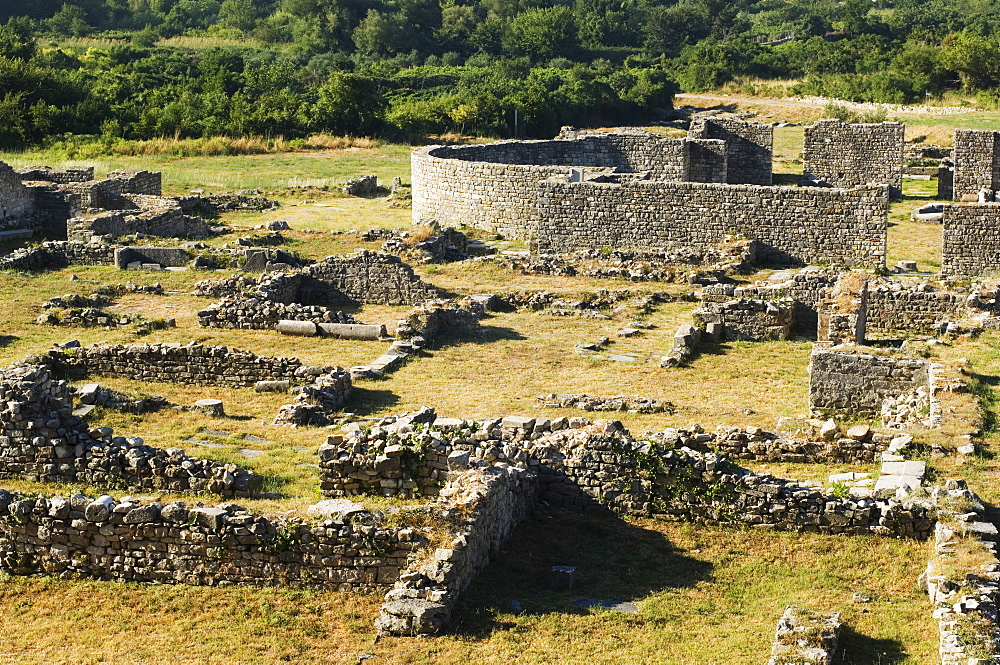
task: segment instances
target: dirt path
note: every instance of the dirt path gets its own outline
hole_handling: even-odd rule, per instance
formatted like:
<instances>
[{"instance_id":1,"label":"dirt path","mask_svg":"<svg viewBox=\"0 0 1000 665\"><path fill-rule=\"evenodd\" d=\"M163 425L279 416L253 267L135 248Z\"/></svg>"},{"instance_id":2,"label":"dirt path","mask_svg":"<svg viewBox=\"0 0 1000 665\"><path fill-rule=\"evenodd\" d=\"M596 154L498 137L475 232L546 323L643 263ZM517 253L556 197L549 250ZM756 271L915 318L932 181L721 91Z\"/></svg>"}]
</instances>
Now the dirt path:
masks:
<instances>
[{"instance_id":1,"label":"dirt path","mask_svg":"<svg viewBox=\"0 0 1000 665\"><path fill-rule=\"evenodd\" d=\"M831 102L855 110L866 111L882 109L895 114L908 115L952 115L974 113L979 110L971 107L945 106L907 105L871 103L860 103L820 97L800 97L778 98L753 97L744 95L679 93L674 97L679 105L686 101L695 102L699 101L718 102L747 106L810 109L821 109ZM692 106L704 106L696 103Z\"/></svg>"}]
</instances>

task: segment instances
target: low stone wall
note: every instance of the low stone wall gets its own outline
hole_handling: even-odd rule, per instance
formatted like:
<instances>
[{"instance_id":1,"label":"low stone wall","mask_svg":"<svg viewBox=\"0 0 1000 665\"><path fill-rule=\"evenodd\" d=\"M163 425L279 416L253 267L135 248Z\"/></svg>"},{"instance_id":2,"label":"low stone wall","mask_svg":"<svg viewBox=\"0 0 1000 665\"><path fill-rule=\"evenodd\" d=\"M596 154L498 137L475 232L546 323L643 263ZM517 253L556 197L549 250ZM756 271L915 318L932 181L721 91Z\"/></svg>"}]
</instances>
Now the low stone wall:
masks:
<instances>
[{"instance_id":1,"label":"low stone wall","mask_svg":"<svg viewBox=\"0 0 1000 665\"><path fill-rule=\"evenodd\" d=\"M94 167L80 167L54 168L46 166L33 166L14 170L22 181L40 181L64 184L89 181L94 179Z\"/></svg>"},{"instance_id":2,"label":"low stone wall","mask_svg":"<svg viewBox=\"0 0 1000 665\"><path fill-rule=\"evenodd\" d=\"M729 341L769 341L790 339L793 320L793 304L792 300L768 301L740 299L721 303L713 303L708 308L696 310L692 314L697 326L704 327L710 324L716 324L721 327L721 339Z\"/></svg>"},{"instance_id":3,"label":"low stone wall","mask_svg":"<svg viewBox=\"0 0 1000 665\"><path fill-rule=\"evenodd\" d=\"M60 241L50 241L38 246L20 249L0 258L0 270L18 270L35 272L50 269L56 269L74 265L110 265L114 263L115 247L111 245Z\"/></svg>"},{"instance_id":4,"label":"low stone wall","mask_svg":"<svg viewBox=\"0 0 1000 665\"><path fill-rule=\"evenodd\" d=\"M987 203L979 204L944 204L943 209L943 217L942 274L969 277L975 277L996 271L1000 263L1000 203Z\"/></svg>"},{"instance_id":5,"label":"low stone wall","mask_svg":"<svg viewBox=\"0 0 1000 665\"><path fill-rule=\"evenodd\" d=\"M0 411L0 477L25 479L40 482L65 482L127 487L136 491L206 491L225 496L248 496L254 475L233 465L186 456L181 449L157 449L144 445L141 439L116 437L110 427L89 428L79 416L73 414L71 392L65 381L55 379L49 367L42 364L13 365L0 370L0 397L4 406Z\"/></svg>"},{"instance_id":6,"label":"low stone wall","mask_svg":"<svg viewBox=\"0 0 1000 665\"><path fill-rule=\"evenodd\" d=\"M437 550L429 561L405 570L394 587L387 595L375 627L381 632L398 635L434 634L441 631L451 617L451 612L458 597L487 565L491 556L507 539L514 526L522 521L537 499L537 475L528 468L485 466L460 473L448 485L447 496L438 501L437 507L442 518L453 524L450 543Z\"/></svg>"},{"instance_id":7,"label":"low stone wall","mask_svg":"<svg viewBox=\"0 0 1000 665\"><path fill-rule=\"evenodd\" d=\"M126 378L135 380L193 385L217 385L231 387L251 387L259 380L292 380L309 381L312 377L325 373L329 368L307 367L295 358L267 357L222 346L206 346L193 343L186 345L161 343L133 344L93 345L73 350L54 350L49 352L48 360L70 375L89 375Z\"/></svg>"},{"instance_id":8,"label":"low stone wall","mask_svg":"<svg viewBox=\"0 0 1000 665\"><path fill-rule=\"evenodd\" d=\"M281 406L274 424L298 426L313 426L322 427L332 424L331 415L337 412L350 396L352 389L351 374L339 366L315 377L311 383L295 389L296 397L295 402Z\"/></svg>"},{"instance_id":9,"label":"low stone wall","mask_svg":"<svg viewBox=\"0 0 1000 665\"><path fill-rule=\"evenodd\" d=\"M412 305L422 301L440 297L441 293L438 289L424 282L413 272L412 268L394 255L358 249L354 254L340 257L329 257L306 268L303 274L317 281L319 285L304 283L300 290L313 288L319 290L325 287L334 291L350 301L366 304L393 305Z\"/></svg>"},{"instance_id":10,"label":"low stone wall","mask_svg":"<svg viewBox=\"0 0 1000 665\"><path fill-rule=\"evenodd\" d=\"M592 426L583 418L549 420L520 417L495 418L480 423L451 419L437 419L432 412L423 413L346 437L332 437L319 451L322 492L330 496L369 492L388 494L437 494L447 473L479 461L538 468L541 497L549 502L579 507L601 503L626 513L705 524L745 524L785 530L854 534L868 533L925 538L932 527L932 513L926 506L839 498L812 488L743 469L712 453L700 453L669 440L635 440L614 421L599 421ZM431 427L415 431L414 424L432 423Z\"/></svg>"},{"instance_id":11,"label":"low stone wall","mask_svg":"<svg viewBox=\"0 0 1000 665\"><path fill-rule=\"evenodd\" d=\"M11 167L0 161L0 228L19 226L28 222L30 217L34 216L34 197L31 191L23 185L19 176Z\"/></svg>"},{"instance_id":12,"label":"low stone wall","mask_svg":"<svg viewBox=\"0 0 1000 665\"><path fill-rule=\"evenodd\" d=\"M224 298L220 301L213 304L197 313L199 325L206 327L268 330L273 329L283 320L308 321L316 324L325 323L356 323L354 317L333 309L312 305L287 304L254 298Z\"/></svg>"},{"instance_id":13,"label":"low stone wall","mask_svg":"<svg viewBox=\"0 0 1000 665\"><path fill-rule=\"evenodd\" d=\"M736 299L744 299L768 301L791 299L793 303L792 330L796 335L813 336L817 334L819 302L828 295L842 271L837 269L820 270L810 268L789 276L783 273L787 278L771 282L758 282L753 286L737 286L730 284L707 285L702 288L701 295L702 301L711 309L710 303L723 303Z\"/></svg>"},{"instance_id":14,"label":"low stone wall","mask_svg":"<svg viewBox=\"0 0 1000 665\"><path fill-rule=\"evenodd\" d=\"M884 265L888 201L885 187L871 186L854 189L802 188L638 181L615 183L589 182L572 183L559 179L550 179L542 183L543 194L539 200L538 246L541 251L566 251L612 247L636 248L714 245L735 233L760 242L759 257L764 261L779 263L824 263L851 267L876 268Z\"/></svg>"},{"instance_id":15,"label":"low stone wall","mask_svg":"<svg viewBox=\"0 0 1000 665\"><path fill-rule=\"evenodd\" d=\"M138 234L161 237L204 237L213 235L210 225L203 219L186 215L182 211L180 207L175 204L171 206L163 205L137 212L125 211L110 211L71 218L67 223L67 234L69 239L84 241L95 235L108 235L117 237ZM164 203L170 200L161 199Z\"/></svg>"},{"instance_id":16,"label":"low stone wall","mask_svg":"<svg viewBox=\"0 0 1000 665\"><path fill-rule=\"evenodd\" d=\"M0 570L17 575L44 574L68 579L81 578L164 584L208 585L246 584L264 586L297 585L363 592L384 589L395 582L410 556L421 548L425 540L412 529L376 527L376 518L359 506L347 516L311 521L262 517L229 503L216 507L189 507L182 503L117 501L108 495L93 499L78 495L48 498L29 497L0 490Z\"/></svg>"},{"instance_id":17,"label":"low stone wall","mask_svg":"<svg viewBox=\"0 0 1000 665\"><path fill-rule=\"evenodd\" d=\"M996 552L997 530L980 498L969 490L963 479L947 479L943 487L937 490L938 499L943 506L935 532L934 554L919 582L924 588L934 609L933 614L939 625L939 652L942 665L964 665L994 662L1000 657L1000 591L996 579L1000 564Z\"/></svg>"},{"instance_id":18,"label":"low stone wall","mask_svg":"<svg viewBox=\"0 0 1000 665\"><path fill-rule=\"evenodd\" d=\"M206 280L196 284L196 294L214 296L257 296L265 300L285 304L298 303L320 305L354 303L388 305L410 305L442 296L436 287L422 281L408 264L395 255L379 252L371 252L363 249L345 256L332 256L301 269L263 275L257 279L238 276L212 281Z\"/></svg>"},{"instance_id":19,"label":"low stone wall","mask_svg":"<svg viewBox=\"0 0 1000 665\"><path fill-rule=\"evenodd\" d=\"M895 283L870 283L867 295L866 335L870 339L921 334L932 335L937 333L941 323L966 317L968 311L967 302L968 296L924 285L909 287Z\"/></svg>"},{"instance_id":20,"label":"low stone wall","mask_svg":"<svg viewBox=\"0 0 1000 665\"><path fill-rule=\"evenodd\" d=\"M145 265L154 264L164 267L182 267L188 265L193 260L193 255L183 248L175 247L143 246L130 246L115 248L114 261L117 268L126 269L136 263Z\"/></svg>"},{"instance_id":21,"label":"low stone wall","mask_svg":"<svg viewBox=\"0 0 1000 665\"><path fill-rule=\"evenodd\" d=\"M904 138L904 124L897 122L884 122L876 124L849 124L833 119L823 119L804 129L803 168L805 176L828 183L834 187L856 187L871 184L889 185L891 197L901 196Z\"/></svg>"},{"instance_id":22,"label":"low stone wall","mask_svg":"<svg viewBox=\"0 0 1000 665\"><path fill-rule=\"evenodd\" d=\"M846 412L854 414L880 415L883 401L888 398L898 399L915 391L921 387L930 392L929 361L871 354L864 351L864 347L849 347L839 350L823 343L817 343L813 348L809 365L810 383L809 403L812 410L818 412Z\"/></svg>"},{"instance_id":23,"label":"low stone wall","mask_svg":"<svg viewBox=\"0 0 1000 665\"><path fill-rule=\"evenodd\" d=\"M432 300L418 305L403 319L397 322L396 337L401 340L410 340L415 337L419 337L426 341L432 340L440 335L445 334L467 337L475 337L481 333L480 319L486 313L482 303L471 300Z\"/></svg>"},{"instance_id":24,"label":"low stone wall","mask_svg":"<svg viewBox=\"0 0 1000 665\"><path fill-rule=\"evenodd\" d=\"M158 172L152 172L144 170L121 169L112 171L107 174L107 178L123 181L122 188L122 193L158 197L162 197L162 174Z\"/></svg>"}]
</instances>

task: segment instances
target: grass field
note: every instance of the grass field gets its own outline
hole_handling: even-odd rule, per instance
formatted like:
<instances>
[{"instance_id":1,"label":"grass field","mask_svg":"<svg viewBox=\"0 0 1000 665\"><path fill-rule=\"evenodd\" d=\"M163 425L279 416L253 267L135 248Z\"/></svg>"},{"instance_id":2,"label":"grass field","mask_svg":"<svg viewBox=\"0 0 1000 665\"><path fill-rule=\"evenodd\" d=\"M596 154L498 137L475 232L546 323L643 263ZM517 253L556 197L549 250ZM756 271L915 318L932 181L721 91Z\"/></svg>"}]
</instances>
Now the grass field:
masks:
<instances>
[{"instance_id":1,"label":"grass field","mask_svg":"<svg viewBox=\"0 0 1000 665\"><path fill-rule=\"evenodd\" d=\"M937 623L915 583L931 552L925 543L868 538L828 537L710 528L560 511L541 504L462 599L454 631L437 639L374 639L372 624L382 597L291 589L198 588L0 577L0 663L359 663L435 663L662 663L672 665L764 663L777 619L788 602L842 613L846 629L839 664L928 665L937 661ZM388 415L430 404L442 415L473 418L510 414L579 415L565 410L535 408L535 398L544 393L636 394L673 401L674 415L613 414L635 433L677 425L754 425L773 430L779 417L805 415L810 343L730 343L706 351L686 366L667 372L652 362L620 363L576 355L573 346L605 336L614 340L611 350L660 355L696 304L681 298L690 287L593 279L525 276L483 262L416 266L423 279L457 294L543 290L573 298L602 289L627 289L639 295L663 290L678 298L641 317L654 327L635 338L615 338L615 331L640 314L629 308L595 319L523 312L494 314L483 321L484 335L476 340L444 339L382 381L360 381L346 409L363 416ZM270 332L200 329L193 313L212 301L189 295L195 281L221 273L115 271L109 267L76 267L39 274L2 274L0 287L0 362L8 364L67 340L118 342L137 340L223 344L261 354L295 356L310 364L357 365L379 356L386 343L282 337ZM283 203L275 212L226 214L221 221L243 229L281 218L291 223L287 247L309 258L381 246L349 231L409 226L409 210L392 206L382 197L352 198L335 191L348 178L373 172L385 183L396 175L409 182L409 146L385 144L374 147L226 157L108 157L97 161L98 174L121 167L163 171L166 192L259 190ZM227 421L171 411L139 417L103 412L97 415L120 434L143 436L150 445L183 447L187 453L247 465L265 478L265 489L279 497L240 502L261 511L291 515L318 499L314 452L328 432L313 428L288 429L269 424L287 396L211 388L226 403ZM45 299L127 281L164 284L166 296L124 295L112 310L177 320L177 327L138 338L131 329L66 329L34 325ZM995 389L1000 383L1000 335L992 333L935 349L936 357L970 359L987 406L986 456L958 470L932 460L941 473L961 473L991 504L1000 501L1000 462L996 462ZM941 227L909 221L909 212L926 197L928 183L911 183L908 198L891 208L888 261L914 259L929 272L939 268ZM1000 114L978 112L956 116L919 115L914 131L939 139L955 126L1000 127ZM775 171L791 183L801 171L801 127L782 127L775 132ZM703 105L756 111L776 120L810 121L819 111L755 100L704 101ZM99 378L101 383L129 393L156 394L185 405L205 395L204 389ZM835 465L757 465L758 470L819 481L847 468ZM556 564L577 565L580 580L571 593L548 591L543 571ZM637 602L636 615L581 609L572 603L584 597ZM408 308L367 307L351 310L362 322L393 325ZM0 154L7 163L63 165L49 152ZM54 493L67 488L10 482L3 486ZM854 592L873 598L869 604L852 601ZM248 445L245 434L267 440Z\"/></svg>"}]
</instances>

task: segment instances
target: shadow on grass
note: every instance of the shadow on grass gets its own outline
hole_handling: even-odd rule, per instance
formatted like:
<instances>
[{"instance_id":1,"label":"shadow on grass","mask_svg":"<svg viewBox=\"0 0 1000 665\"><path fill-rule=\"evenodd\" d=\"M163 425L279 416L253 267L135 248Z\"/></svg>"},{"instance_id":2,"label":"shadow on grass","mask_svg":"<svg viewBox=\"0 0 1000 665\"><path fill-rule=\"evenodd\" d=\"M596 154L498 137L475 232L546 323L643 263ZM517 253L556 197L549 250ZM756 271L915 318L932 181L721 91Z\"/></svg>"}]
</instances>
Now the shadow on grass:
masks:
<instances>
[{"instance_id":1,"label":"shadow on grass","mask_svg":"<svg viewBox=\"0 0 1000 665\"><path fill-rule=\"evenodd\" d=\"M978 398L982 407L982 434L984 438L996 432L998 424L998 411L1000 411L1000 395L996 392L1000 384L1000 377L984 374L974 373L966 381L969 391Z\"/></svg>"},{"instance_id":2,"label":"shadow on grass","mask_svg":"<svg viewBox=\"0 0 1000 665\"><path fill-rule=\"evenodd\" d=\"M842 625L838 651L833 662L837 665L890 665L906 662L909 658L902 644L896 640L886 639L878 639L857 633L849 625Z\"/></svg>"},{"instance_id":3,"label":"shadow on grass","mask_svg":"<svg viewBox=\"0 0 1000 665\"><path fill-rule=\"evenodd\" d=\"M361 416L368 415L396 405L399 401L399 397L390 390L365 388L354 386L351 395L346 404L344 410L349 410Z\"/></svg>"},{"instance_id":4,"label":"shadow on grass","mask_svg":"<svg viewBox=\"0 0 1000 665\"><path fill-rule=\"evenodd\" d=\"M773 186L797 186L801 182L803 177L802 174L774 173L772 176L772 182Z\"/></svg>"},{"instance_id":5,"label":"shadow on grass","mask_svg":"<svg viewBox=\"0 0 1000 665\"><path fill-rule=\"evenodd\" d=\"M13 335L0 335L0 347L4 347L18 341L20 337Z\"/></svg>"},{"instance_id":6,"label":"shadow on grass","mask_svg":"<svg viewBox=\"0 0 1000 665\"><path fill-rule=\"evenodd\" d=\"M498 620L497 615L514 612L539 615L548 613L585 614L591 611L573 605L574 601L590 598L637 602L652 593L671 588L690 587L711 575L711 564L685 555L660 533L635 526L600 507L580 512L539 508L515 529L510 539L463 596L453 616L459 617L455 630L458 635L476 639L486 639L495 631L511 628L510 623ZM557 591L549 589L547 581L549 570L556 565L576 566L575 582L571 590Z\"/></svg>"}]
</instances>

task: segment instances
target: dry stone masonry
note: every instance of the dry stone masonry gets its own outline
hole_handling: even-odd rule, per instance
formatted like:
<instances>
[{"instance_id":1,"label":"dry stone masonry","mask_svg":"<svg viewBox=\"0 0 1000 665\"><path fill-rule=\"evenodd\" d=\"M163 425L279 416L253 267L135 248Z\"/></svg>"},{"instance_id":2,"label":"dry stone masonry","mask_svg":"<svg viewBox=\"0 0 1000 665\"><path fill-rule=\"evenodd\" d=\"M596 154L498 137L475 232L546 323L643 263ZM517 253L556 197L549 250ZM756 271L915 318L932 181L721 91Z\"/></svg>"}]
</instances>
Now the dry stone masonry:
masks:
<instances>
[{"instance_id":1,"label":"dry stone masonry","mask_svg":"<svg viewBox=\"0 0 1000 665\"><path fill-rule=\"evenodd\" d=\"M880 414L885 399L897 399L921 388L931 393L930 365L928 361L865 352L864 348L852 347L838 348L826 343L816 343L813 348L809 365L810 385L809 403L812 410L820 413L835 412L876 415Z\"/></svg>"},{"instance_id":2,"label":"dry stone masonry","mask_svg":"<svg viewBox=\"0 0 1000 665\"><path fill-rule=\"evenodd\" d=\"M772 185L773 125L742 120L737 118L714 115L695 117L688 132L688 137L694 139L711 139L722 140L726 147L727 176L725 182L735 184Z\"/></svg>"},{"instance_id":3,"label":"dry stone masonry","mask_svg":"<svg viewBox=\"0 0 1000 665\"><path fill-rule=\"evenodd\" d=\"M379 526L378 517L356 504L337 506L317 504L318 516L312 520L271 518L253 514L235 504L222 504L216 507L189 506L183 502L161 503L127 497L117 500L107 495L91 498L80 495L40 498L0 490L0 570L17 575L44 574L67 579L83 578L164 584L217 585L245 584L261 586L294 585L364 592L383 589L395 582L409 558L423 547L425 539L410 528Z\"/></svg>"},{"instance_id":4,"label":"dry stone masonry","mask_svg":"<svg viewBox=\"0 0 1000 665\"><path fill-rule=\"evenodd\" d=\"M884 265L888 198L884 186L865 186L852 189L798 188L631 180L615 182L570 182L564 178L552 178L542 183L539 201L538 247L544 251L561 251L585 249L690 246L712 246L734 233L760 242L758 254L763 261L778 263L823 263L873 269Z\"/></svg>"},{"instance_id":5,"label":"dry stone masonry","mask_svg":"<svg viewBox=\"0 0 1000 665\"><path fill-rule=\"evenodd\" d=\"M977 201L980 190L988 190L992 200L992 194L1000 189L1000 132L986 130L956 129L954 136L954 159L953 198L958 201L967 200Z\"/></svg>"},{"instance_id":6,"label":"dry stone masonry","mask_svg":"<svg viewBox=\"0 0 1000 665\"><path fill-rule=\"evenodd\" d=\"M615 421L599 421L593 425L581 418L551 420L519 417L473 421L438 419L432 411L425 410L365 431L358 428L346 436L335 436L319 449L322 487L327 497L372 492L384 494L439 494L450 471L481 463L538 470L540 497L553 503L579 507L600 503L628 513L703 524L747 524L787 530L853 534L867 533L926 538L932 526L932 510L918 504L837 498L808 487L739 468L713 453L700 453L679 444L679 437L665 436L636 440Z\"/></svg>"},{"instance_id":7,"label":"dry stone masonry","mask_svg":"<svg viewBox=\"0 0 1000 665\"><path fill-rule=\"evenodd\" d=\"M0 412L0 477L24 479L43 482L66 482L125 487L139 491L205 491L226 496L248 496L254 475L233 465L190 457L177 448L164 450L146 446L140 438L115 436L109 427L88 427L80 416L73 414L72 394L66 382L55 378L48 364L30 363L10 366L0 371L0 394L4 407Z\"/></svg>"},{"instance_id":8,"label":"dry stone masonry","mask_svg":"<svg viewBox=\"0 0 1000 665\"><path fill-rule=\"evenodd\" d=\"M947 204L943 206L943 223L942 274L966 277L976 277L996 271L1000 268L1000 233L998 223L1000 219L1000 203L970 203L968 204Z\"/></svg>"},{"instance_id":9,"label":"dry stone masonry","mask_svg":"<svg viewBox=\"0 0 1000 665\"><path fill-rule=\"evenodd\" d=\"M830 186L848 188L871 184L888 185L891 197L901 197L904 136L904 124L896 122L886 122L875 124L849 124L833 119L823 119L806 128L803 153L803 167L805 178L826 183Z\"/></svg>"}]
</instances>

